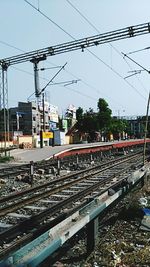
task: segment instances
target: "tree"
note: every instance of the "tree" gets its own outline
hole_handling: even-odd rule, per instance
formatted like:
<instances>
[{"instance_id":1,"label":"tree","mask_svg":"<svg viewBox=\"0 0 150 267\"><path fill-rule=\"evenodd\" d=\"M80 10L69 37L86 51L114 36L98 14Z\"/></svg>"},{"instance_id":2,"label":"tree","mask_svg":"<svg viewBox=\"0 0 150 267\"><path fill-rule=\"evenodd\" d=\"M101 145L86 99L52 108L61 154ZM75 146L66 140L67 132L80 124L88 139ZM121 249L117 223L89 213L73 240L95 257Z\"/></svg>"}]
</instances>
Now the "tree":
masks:
<instances>
[{"instance_id":1,"label":"tree","mask_svg":"<svg viewBox=\"0 0 150 267\"><path fill-rule=\"evenodd\" d=\"M92 110L94 109L89 108L89 110L84 113L83 114L83 109L80 107L79 107L76 112L77 120L76 126L78 130L82 133L86 133L89 141L94 141L94 138L95 132L98 128L97 118L97 114Z\"/></svg>"},{"instance_id":2,"label":"tree","mask_svg":"<svg viewBox=\"0 0 150 267\"><path fill-rule=\"evenodd\" d=\"M128 126L128 122L125 120L123 120L119 119L119 120L116 118L112 118L109 130L110 130L110 131L113 135L118 137L119 139L119 135L127 130Z\"/></svg>"},{"instance_id":3,"label":"tree","mask_svg":"<svg viewBox=\"0 0 150 267\"><path fill-rule=\"evenodd\" d=\"M76 127L80 132L84 132L85 131L84 124L84 115L83 110L80 106L76 111L76 118L77 120Z\"/></svg>"},{"instance_id":4,"label":"tree","mask_svg":"<svg viewBox=\"0 0 150 267\"><path fill-rule=\"evenodd\" d=\"M76 111L76 118L78 122L80 120L83 119L83 110L80 106Z\"/></svg>"},{"instance_id":5,"label":"tree","mask_svg":"<svg viewBox=\"0 0 150 267\"><path fill-rule=\"evenodd\" d=\"M112 112L108 105L108 104L104 99L100 98L98 101L98 105L97 103L98 109L97 117L98 123L98 127L101 132L104 136L105 137L109 130L111 122L111 116Z\"/></svg>"}]
</instances>

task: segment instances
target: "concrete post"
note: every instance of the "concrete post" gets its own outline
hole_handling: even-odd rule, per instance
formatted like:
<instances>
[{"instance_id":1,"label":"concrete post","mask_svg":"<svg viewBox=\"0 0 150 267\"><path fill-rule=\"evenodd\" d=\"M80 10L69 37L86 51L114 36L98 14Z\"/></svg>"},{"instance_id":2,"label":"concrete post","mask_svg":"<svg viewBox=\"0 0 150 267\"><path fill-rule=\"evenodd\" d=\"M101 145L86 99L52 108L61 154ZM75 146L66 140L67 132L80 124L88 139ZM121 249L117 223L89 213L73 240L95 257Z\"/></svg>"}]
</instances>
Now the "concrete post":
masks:
<instances>
[{"instance_id":1,"label":"concrete post","mask_svg":"<svg viewBox=\"0 0 150 267\"><path fill-rule=\"evenodd\" d=\"M90 160L92 163L93 160L93 156L91 151L90 153Z\"/></svg>"},{"instance_id":2,"label":"concrete post","mask_svg":"<svg viewBox=\"0 0 150 267\"><path fill-rule=\"evenodd\" d=\"M98 234L98 217L96 218L87 224L87 229L86 227L87 233L87 254L90 254L94 249L96 243L96 239Z\"/></svg>"},{"instance_id":3,"label":"concrete post","mask_svg":"<svg viewBox=\"0 0 150 267\"><path fill-rule=\"evenodd\" d=\"M141 186L142 188L145 184L145 174L141 179Z\"/></svg>"},{"instance_id":4,"label":"concrete post","mask_svg":"<svg viewBox=\"0 0 150 267\"><path fill-rule=\"evenodd\" d=\"M30 174L31 184L31 188L33 186L33 182L34 168L34 162L32 161L30 161Z\"/></svg>"},{"instance_id":5,"label":"concrete post","mask_svg":"<svg viewBox=\"0 0 150 267\"><path fill-rule=\"evenodd\" d=\"M44 131L40 130L40 148L43 148L43 132Z\"/></svg>"},{"instance_id":6,"label":"concrete post","mask_svg":"<svg viewBox=\"0 0 150 267\"><path fill-rule=\"evenodd\" d=\"M147 187L149 186L150 180L150 171L148 170L144 176L144 180ZM141 185L142 187L142 184Z\"/></svg>"},{"instance_id":7,"label":"concrete post","mask_svg":"<svg viewBox=\"0 0 150 267\"><path fill-rule=\"evenodd\" d=\"M57 158L57 175L60 175L60 160L61 159Z\"/></svg>"},{"instance_id":8,"label":"concrete post","mask_svg":"<svg viewBox=\"0 0 150 267\"><path fill-rule=\"evenodd\" d=\"M76 157L76 165L78 169L79 163L79 157L77 152Z\"/></svg>"}]
</instances>

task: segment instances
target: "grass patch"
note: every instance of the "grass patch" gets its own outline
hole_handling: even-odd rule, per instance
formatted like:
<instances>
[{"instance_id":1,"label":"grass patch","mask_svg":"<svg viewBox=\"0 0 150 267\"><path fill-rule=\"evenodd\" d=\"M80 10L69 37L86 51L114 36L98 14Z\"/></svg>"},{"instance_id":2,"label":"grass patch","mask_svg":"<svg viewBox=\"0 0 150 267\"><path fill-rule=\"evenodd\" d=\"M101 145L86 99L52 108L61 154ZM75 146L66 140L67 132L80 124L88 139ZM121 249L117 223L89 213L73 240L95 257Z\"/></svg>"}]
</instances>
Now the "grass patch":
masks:
<instances>
[{"instance_id":1,"label":"grass patch","mask_svg":"<svg viewBox=\"0 0 150 267\"><path fill-rule=\"evenodd\" d=\"M10 156L1 156L0 159L0 163L3 163L8 162L14 159L14 157Z\"/></svg>"}]
</instances>

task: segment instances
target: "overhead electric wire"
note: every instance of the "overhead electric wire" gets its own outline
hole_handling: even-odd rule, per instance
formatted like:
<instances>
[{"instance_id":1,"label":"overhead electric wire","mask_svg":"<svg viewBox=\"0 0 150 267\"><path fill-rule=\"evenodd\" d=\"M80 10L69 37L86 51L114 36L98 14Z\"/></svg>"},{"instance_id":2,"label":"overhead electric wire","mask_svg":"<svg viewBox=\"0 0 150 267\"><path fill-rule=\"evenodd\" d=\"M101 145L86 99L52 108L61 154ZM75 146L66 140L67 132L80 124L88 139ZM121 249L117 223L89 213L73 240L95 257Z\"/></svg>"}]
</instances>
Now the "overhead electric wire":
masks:
<instances>
[{"instance_id":1,"label":"overhead electric wire","mask_svg":"<svg viewBox=\"0 0 150 267\"><path fill-rule=\"evenodd\" d=\"M101 33L95 25L82 13L81 12L77 7L68 0L66 0L70 5L71 7L77 11L77 13L79 13L82 18L84 18L85 21L94 29L95 29L96 32L100 34ZM115 48L111 43L108 44L111 46L121 57L121 55L120 51Z\"/></svg>"},{"instance_id":2,"label":"overhead electric wire","mask_svg":"<svg viewBox=\"0 0 150 267\"><path fill-rule=\"evenodd\" d=\"M23 0L27 3L37 11L41 13L39 14L41 14L56 26L64 32L74 40L76 40L74 37L67 32L65 30L52 20L46 15L42 12L37 9L36 7L26 0ZM109 67L116 75L117 73L116 71L106 63L99 58L99 62L100 61L107 67L109 66ZM90 53L96 57L98 58L95 54L88 49L87 49L89 53ZM131 87L134 89L134 88L132 85ZM129 82L127 82L128 84L129 86ZM123 76L122 79L124 80ZM138 90L136 89L135 89L136 91ZM121 78L120 75L119 77Z\"/></svg>"},{"instance_id":3,"label":"overhead electric wire","mask_svg":"<svg viewBox=\"0 0 150 267\"><path fill-rule=\"evenodd\" d=\"M136 78L139 82L145 91L147 94L148 92L148 91L145 87L141 81L138 77L137 75L135 76ZM129 63L124 56L123 58L126 62L126 63L129 67L132 71L133 69ZM125 78L124 77L124 79L125 79Z\"/></svg>"},{"instance_id":4,"label":"overhead electric wire","mask_svg":"<svg viewBox=\"0 0 150 267\"><path fill-rule=\"evenodd\" d=\"M136 53L139 52L150 49L150 47L146 47L146 48L141 49L130 52L125 55Z\"/></svg>"},{"instance_id":5,"label":"overhead electric wire","mask_svg":"<svg viewBox=\"0 0 150 267\"><path fill-rule=\"evenodd\" d=\"M82 13L81 12L75 5L70 2L72 1L66 0L70 5L73 9L75 9L77 13L79 13L82 18L84 18L85 21L93 28L94 28L97 33L101 33L100 32L94 24L90 22L90 20ZM113 67L108 65L110 64L105 63L102 59L98 57L95 53L91 52L91 50L87 49L87 50L101 62L106 66L109 68L122 79L124 79L124 77L117 72L114 68L111 68ZM121 51L118 51L110 42L109 44L122 58L122 53L119 52ZM140 96L144 97L145 100L145 98L132 84L132 88L136 90L135 91L139 94L140 94ZM129 86L130 84L129 82L125 80L125 83L126 81ZM146 49L148 49L147 47Z\"/></svg>"},{"instance_id":6,"label":"overhead electric wire","mask_svg":"<svg viewBox=\"0 0 150 267\"><path fill-rule=\"evenodd\" d=\"M47 19L61 30L70 37L74 40L76 40L74 37L65 30L59 25L54 21L51 19L45 14L41 11L28 1L27 0L23 0L28 4L34 9L37 11Z\"/></svg>"},{"instance_id":7,"label":"overhead electric wire","mask_svg":"<svg viewBox=\"0 0 150 267\"><path fill-rule=\"evenodd\" d=\"M134 86L126 80L125 80L123 76L118 73L117 71L113 70L116 74L117 75L122 79L130 86L143 98L146 100L146 99ZM93 53L94 56L100 61L102 61L98 56ZM109 68L112 68L109 66L108 64ZM92 53L91 50L90 52Z\"/></svg>"},{"instance_id":8,"label":"overhead electric wire","mask_svg":"<svg viewBox=\"0 0 150 267\"><path fill-rule=\"evenodd\" d=\"M24 1L37 11L51 22L65 33L74 40L76 40L74 37L61 27L46 15L35 7L35 6L28 1L26 0L24 0ZM108 68L108 64L103 61L100 61L107 66ZM90 51L88 52L92 54L90 50L88 49L86 50ZM111 70L114 70L112 69L114 68L110 67Z\"/></svg>"},{"instance_id":9,"label":"overhead electric wire","mask_svg":"<svg viewBox=\"0 0 150 267\"><path fill-rule=\"evenodd\" d=\"M74 40L76 40L76 38L74 37L65 30L60 26L52 20L46 15L42 12L38 10L35 6L28 1L27 0L23 0L27 3L37 11L39 12L51 22L60 29L64 32ZM110 69L116 73L116 71L106 63L102 60L100 61L107 67L109 66ZM85 49L89 51L87 52L89 52L93 55L94 55L93 51L92 54L91 51L88 49L87 48ZM99 34L100 33L97 28L93 26L96 30ZM88 22L89 23L88 19L86 19ZM92 22L91 25L93 25ZM111 46L113 47L112 44ZM117 49L116 51L118 52ZM120 52L119 53L120 55Z\"/></svg>"},{"instance_id":10,"label":"overhead electric wire","mask_svg":"<svg viewBox=\"0 0 150 267\"><path fill-rule=\"evenodd\" d=\"M49 81L42 89L40 92L40 95L44 90L45 92L46 87L50 85L50 84L54 79L61 71L62 70L64 69L67 63L67 61L57 72Z\"/></svg>"},{"instance_id":11,"label":"overhead electric wire","mask_svg":"<svg viewBox=\"0 0 150 267\"><path fill-rule=\"evenodd\" d=\"M89 23L87 24L90 24L92 28L94 28L96 32L100 33L98 29L96 28L94 24L90 22L88 18L84 15L83 16L83 12L82 14L80 10L76 8L76 6L72 4L69 0L65 0L71 5L71 7L77 11L80 15L82 17Z\"/></svg>"},{"instance_id":12,"label":"overhead electric wire","mask_svg":"<svg viewBox=\"0 0 150 267\"><path fill-rule=\"evenodd\" d=\"M93 23L91 23L89 19L84 15L83 14L79 9L68 0L66 0L71 6L72 8L76 10L76 12L78 12L82 18L84 18L85 21L93 28L94 28L97 33L101 33L100 32ZM110 69L122 79L124 79L123 76L118 73L115 69L110 66L104 61L100 58L94 53L92 52L88 49L87 49L89 53L90 53L103 63L104 65ZM133 88L139 95L145 98L136 88L127 81L126 80L124 81L128 83L127 84ZM27 0L23 0L26 2L36 9L37 10L43 15L45 15L44 13L39 10L39 7L38 9L34 6L30 4ZM120 52L121 51L119 51L110 43L109 45L121 56L122 56ZM129 53L129 54L134 53L138 51L143 51L141 50L149 49L150 47L146 47L146 48ZM75 38L63 29L64 32L68 34L71 38L75 40ZM59 25L50 19L51 22L57 26L59 26ZM140 83L141 83L142 87L146 90L141 81L137 78ZM61 28L62 30L62 27L58 27ZM126 63L128 62L126 61L125 61Z\"/></svg>"},{"instance_id":13,"label":"overhead electric wire","mask_svg":"<svg viewBox=\"0 0 150 267\"><path fill-rule=\"evenodd\" d=\"M90 98L95 101L96 100L98 99L94 98L93 97L86 94L81 93L77 90L73 89L69 87L69 89L65 86L65 88L67 88L69 90L74 92L79 94L80 95L84 96L88 98ZM24 70L17 67L11 66L11 68L16 69L14 70L20 71L29 75L30 75L34 77L34 74L30 72ZM39 76L39 78L45 80L45 81L49 81L49 79L42 77ZM76 77L76 76L72 74L68 71L65 69L63 70L71 74L72 76ZM64 86L62 86L59 84L56 85L59 87L63 87L64 89ZM54 85L52 80L52 84L47 85L50 86L55 85L55 83ZM34 91L31 96L30 94L30 98L33 94L34 96ZM83 81L81 79L77 79L79 80ZM89 85L88 85L86 86L91 86Z\"/></svg>"},{"instance_id":14,"label":"overhead electric wire","mask_svg":"<svg viewBox=\"0 0 150 267\"><path fill-rule=\"evenodd\" d=\"M1 43L7 46L17 50L21 52L26 52L23 50L18 48L18 47L11 45L6 42L0 40L0 44Z\"/></svg>"},{"instance_id":15,"label":"overhead electric wire","mask_svg":"<svg viewBox=\"0 0 150 267\"><path fill-rule=\"evenodd\" d=\"M27 74L34 77L34 74L30 72L17 67L11 66L9 66L13 69ZM27 52L19 48L4 41L0 41L0 43L1 43L8 46L9 47L13 48L13 49L23 52ZM90 96L86 94L84 94L80 92L77 90L70 88L68 89L67 87L67 89L79 94L85 97L90 98L95 101L96 99L97 101L97 99ZM72 73L68 71L65 68L64 71L68 73L72 76L75 77L82 82L87 86L96 90L96 88L95 88L84 81L83 81L76 76ZM57 66L57 65L48 61L51 65L54 65L54 68L57 68L62 66ZM39 76L39 78L45 80L45 81L49 81L49 79ZM60 86L58 87L63 87L64 89L64 86ZM34 94L33 92L31 96L30 94L30 97ZM99 90L96 91L99 92Z\"/></svg>"},{"instance_id":16,"label":"overhead electric wire","mask_svg":"<svg viewBox=\"0 0 150 267\"><path fill-rule=\"evenodd\" d=\"M150 71L137 62L130 57L126 54L125 55L122 51L122 55L123 53L124 57L127 57L129 59L137 65L150 74Z\"/></svg>"},{"instance_id":17,"label":"overhead electric wire","mask_svg":"<svg viewBox=\"0 0 150 267\"><path fill-rule=\"evenodd\" d=\"M8 46L21 52L27 52L15 46L3 41L0 41L0 43L1 43ZM29 75L34 76L34 74L30 72L29 72L17 67L11 66L13 69L20 71ZM75 40L76 39L64 30L61 28L63 27L59 27L59 25L50 19L49 19L51 22L57 26L71 37L71 38ZM35 9L40 12L40 13L48 19L48 17L42 12L30 3L28 1L24 0L26 2L30 5ZM91 88L95 89L94 87L83 81L82 81L84 84ZM44 80L49 81L47 78L39 77L39 78ZM76 91L72 89L70 89L70 90L80 94L80 92L76 90ZM89 96L85 94L81 94L81 95L85 95L84 96L89 98ZM77 77L71 73L70 74L75 77ZM69 73L66 69L64 70ZM96 89L98 92L100 91ZM80 80L79 77L78 80ZM93 99L95 100L94 97Z\"/></svg>"},{"instance_id":18,"label":"overhead electric wire","mask_svg":"<svg viewBox=\"0 0 150 267\"><path fill-rule=\"evenodd\" d=\"M10 67L18 71L25 73L34 77L34 74L25 70L21 69L17 67L12 66ZM88 98L90 98L90 97L89 95L80 93L80 92L71 88L69 90L73 91L79 94ZM63 70L65 71L74 77L76 77L75 75L65 69ZM39 76L39 78L45 80L45 81L49 81L49 79L42 77ZM91 86L85 83L85 84L91 88ZM98 100L94 98L92 97L91 97L93 100ZM49 62L50 64L54 65L56 65L52 63L50 62ZM76 79L80 80L82 83L82 80L78 78ZM64 89L64 86L60 86L58 83L59 87L63 87ZM33 92L32 96L34 94ZM53 85L52 83L51 85ZM66 89L66 86L65 87Z\"/></svg>"},{"instance_id":19,"label":"overhead electric wire","mask_svg":"<svg viewBox=\"0 0 150 267\"><path fill-rule=\"evenodd\" d=\"M71 91L72 91L81 95L82 96L86 97L95 101L96 100L97 102L97 99L93 97L78 91L78 90L72 88ZM70 88L66 87L65 88L70 91ZM64 89L64 86L60 86L63 87Z\"/></svg>"},{"instance_id":20,"label":"overhead electric wire","mask_svg":"<svg viewBox=\"0 0 150 267\"><path fill-rule=\"evenodd\" d=\"M11 66L9 66L15 70L22 72L34 77L34 74L30 72L17 67ZM2 41L0 41L0 43L1 43L10 47L17 50L23 52L27 52L21 49L6 42ZM90 98L90 96L85 94L80 94L80 92L71 88L69 90L73 91L83 96L83 95L88 98ZM50 62L49 63L56 66L52 67L54 68L58 68L58 67L60 68L61 66L57 66L57 65ZM45 81L49 81L49 79L39 76L39 78L45 80ZM75 77L77 77L71 73L70 74ZM64 70L69 73L65 68ZM78 80L82 81L81 80L81 79L78 78ZM95 100L95 99L91 97L91 98ZM34 94L33 92L32 95L30 97ZM53 81L52 82L53 84Z\"/></svg>"},{"instance_id":21,"label":"overhead electric wire","mask_svg":"<svg viewBox=\"0 0 150 267\"><path fill-rule=\"evenodd\" d=\"M126 80L125 80L123 76L118 73L115 69L110 66L98 57L95 53L91 52L92 51L86 48L90 54L91 54L101 62L107 67L111 70L122 79L134 90L143 98L145 99L145 97L130 83ZM76 40L73 36L66 31L60 26L52 20L49 17L39 10L33 5L28 1L27 0L23 0L27 3L37 11L45 17L56 26L69 36L74 40ZM71 2L66 1L69 3ZM91 23L90 23L91 25L93 24ZM96 28L95 25L94 28ZM87 20L88 22L88 19Z\"/></svg>"},{"instance_id":22,"label":"overhead electric wire","mask_svg":"<svg viewBox=\"0 0 150 267\"><path fill-rule=\"evenodd\" d=\"M80 78L71 72L67 70L66 69L65 67L65 72L66 72L73 77L77 79L82 80L80 81L88 87L92 89L94 89L94 92L95 90L97 94L104 94L103 92L97 89L92 85L86 82L80 77ZM125 108L123 105L116 101L116 99L111 98L113 97L107 96L105 93L105 97L108 97L106 98L110 99L118 105L123 107L121 108ZM54 65L55 67L55 64L51 62L50 64Z\"/></svg>"}]
</instances>

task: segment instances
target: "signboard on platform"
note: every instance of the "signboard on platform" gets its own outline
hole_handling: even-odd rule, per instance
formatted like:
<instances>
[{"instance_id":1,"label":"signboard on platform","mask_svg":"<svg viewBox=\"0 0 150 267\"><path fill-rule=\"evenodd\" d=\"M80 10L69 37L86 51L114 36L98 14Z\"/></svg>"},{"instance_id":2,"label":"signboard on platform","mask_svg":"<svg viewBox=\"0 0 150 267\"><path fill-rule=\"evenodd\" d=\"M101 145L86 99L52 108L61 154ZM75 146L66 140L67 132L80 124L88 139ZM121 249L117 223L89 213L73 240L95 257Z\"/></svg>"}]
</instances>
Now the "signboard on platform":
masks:
<instances>
[{"instance_id":1,"label":"signboard on platform","mask_svg":"<svg viewBox=\"0 0 150 267\"><path fill-rule=\"evenodd\" d=\"M53 137L53 132L43 132L43 140L44 138L47 139L52 139Z\"/></svg>"}]
</instances>

